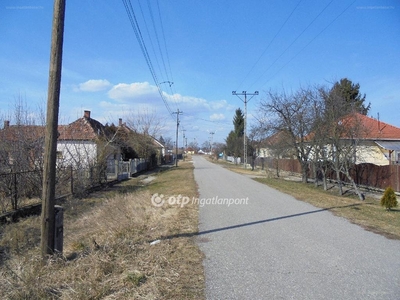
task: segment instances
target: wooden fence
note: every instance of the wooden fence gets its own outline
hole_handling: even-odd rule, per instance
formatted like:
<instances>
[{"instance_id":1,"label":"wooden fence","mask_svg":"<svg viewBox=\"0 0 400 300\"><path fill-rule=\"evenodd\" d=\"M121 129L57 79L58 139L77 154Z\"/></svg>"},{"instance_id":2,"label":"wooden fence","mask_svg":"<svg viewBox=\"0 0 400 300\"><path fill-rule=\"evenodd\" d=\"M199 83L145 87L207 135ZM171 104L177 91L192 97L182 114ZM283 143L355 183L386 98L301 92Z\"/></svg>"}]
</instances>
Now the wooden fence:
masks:
<instances>
[{"instance_id":1,"label":"wooden fence","mask_svg":"<svg viewBox=\"0 0 400 300\"><path fill-rule=\"evenodd\" d=\"M385 190L390 185L396 192L400 192L400 165L393 165L379 166L371 164L360 164L355 166L351 171L352 178L358 185L373 188ZM263 164L265 168L276 170L276 172L283 171L292 173L301 174L301 167L299 162L294 159L279 159L265 158L264 162L260 159L255 160L255 165L261 168ZM310 163L309 168L309 178L313 179L315 173L313 169L313 164ZM336 176L332 171L327 177L333 180L336 180ZM344 176L340 179L346 183L348 181Z\"/></svg>"}]
</instances>

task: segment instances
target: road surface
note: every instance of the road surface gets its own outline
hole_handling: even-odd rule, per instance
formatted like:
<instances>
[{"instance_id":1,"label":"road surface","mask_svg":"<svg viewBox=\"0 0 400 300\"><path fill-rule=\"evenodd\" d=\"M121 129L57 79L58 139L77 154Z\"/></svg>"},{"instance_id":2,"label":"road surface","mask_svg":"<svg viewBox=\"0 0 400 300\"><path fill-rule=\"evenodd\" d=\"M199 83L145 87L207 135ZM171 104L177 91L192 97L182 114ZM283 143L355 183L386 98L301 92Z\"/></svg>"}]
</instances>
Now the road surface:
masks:
<instances>
[{"instance_id":1,"label":"road surface","mask_svg":"<svg viewBox=\"0 0 400 300\"><path fill-rule=\"evenodd\" d=\"M199 156L194 156L193 161L195 168L194 173L199 189L200 219L198 243L205 255L206 299L396 299L400 299L400 241L388 239L382 236L366 231L342 218L335 216L328 211L320 209L277 191L244 176L230 171L209 162Z\"/></svg>"}]
</instances>

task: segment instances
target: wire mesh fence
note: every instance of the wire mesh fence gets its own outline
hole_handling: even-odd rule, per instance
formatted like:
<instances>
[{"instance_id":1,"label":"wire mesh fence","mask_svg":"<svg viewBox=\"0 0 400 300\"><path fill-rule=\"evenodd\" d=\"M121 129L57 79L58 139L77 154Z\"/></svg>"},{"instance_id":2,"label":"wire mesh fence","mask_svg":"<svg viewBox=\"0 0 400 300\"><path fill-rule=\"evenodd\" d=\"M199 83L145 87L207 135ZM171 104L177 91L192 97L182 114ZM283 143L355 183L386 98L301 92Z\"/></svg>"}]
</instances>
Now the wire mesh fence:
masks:
<instances>
[{"instance_id":1,"label":"wire mesh fence","mask_svg":"<svg viewBox=\"0 0 400 300\"><path fill-rule=\"evenodd\" d=\"M57 167L55 193L56 198L72 195L79 197L85 195L88 190L101 186L110 181L126 179L133 174L146 169L144 160L138 159L127 162L117 161L109 161L106 165L94 166L86 168L61 167ZM39 203L42 195L43 175L42 170L30 170L32 171L14 172L11 171L0 173L0 214L9 211L16 210L24 206L35 203Z\"/></svg>"}]
</instances>

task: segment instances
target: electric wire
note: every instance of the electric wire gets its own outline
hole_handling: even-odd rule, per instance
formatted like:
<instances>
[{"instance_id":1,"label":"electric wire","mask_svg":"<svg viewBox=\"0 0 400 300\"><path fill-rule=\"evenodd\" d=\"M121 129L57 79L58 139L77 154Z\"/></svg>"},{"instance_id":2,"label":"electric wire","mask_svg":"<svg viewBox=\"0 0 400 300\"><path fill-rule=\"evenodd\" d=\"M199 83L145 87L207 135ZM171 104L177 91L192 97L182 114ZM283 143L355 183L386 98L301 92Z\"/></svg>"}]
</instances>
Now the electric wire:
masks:
<instances>
[{"instance_id":1,"label":"electric wire","mask_svg":"<svg viewBox=\"0 0 400 300\"><path fill-rule=\"evenodd\" d=\"M160 8L159 1L157 0L157 5L158 13L160 21L161 32L162 34L164 45L166 57L168 66L169 76L167 75L167 79L168 77L171 82L175 82L174 81L172 74L172 71L170 62L168 49L166 41L164 27L162 19L161 12ZM168 74L168 72L166 73Z\"/></svg>"},{"instance_id":2,"label":"electric wire","mask_svg":"<svg viewBox=\"0 0 400 300\"><path fill-rule=\"evenodd\" d=\"M265 54L282 30L295 11L303 0L300 0L290 13L281 26L269 43L262 53L256 61L252 66L242 81L240 82L239 87L237 90L241 90L240 88L245 81L252 72L257 65L261 59Z\"/></svg>"},{"instance_id":3,"label":"electric wire","mask_svg":"<svg viewBox=\"0 0 400 300\"><path fill-rule=\"evenodd\" d=\"M157 45L158 52L162 63L163 69L160 65L158 57L151 36L150 31L148 28L144 11L140 2L140 0L137 0L142 14L143 21L146 27L147 31L149 37L160 76L159 81L160 88L166 101L174 103L176 112L179 108L177 104L175 93L172 86L173 82L168 53L167 48L165 35L162 23L161 11L157 0L157 9L160 27L161 27L161 35L164 42L164 46L169 66L169 73L166 65L162 47L160 42L159 33L156 24L154 11L151 6L151 1L147 0L147 7L151 22L154 35ZM168 83L170 92L170 96L166 93L164 93L162 88L161 83Z\"/></svg>"},{"instance_id":4,"label":"electric wire","mask_svg":"<svg viewBox=\"0 0 400 300\"><path fill-rule=\"evenodd\" d=\"M167 81L170 83L169 86L170 93L172 100L172 101L175 105L176 110L178 110L179 109L178 104L175 100L177 96L173 87L174 82L174 78L173 77L172 72L169 55L167 44L165 36L164 26L163 24L160 6L158 0L155 2L157 3L157 7L159 22L160 22L161 34L165 51L165 55L167 62L167 68L164 62L164 64L165 72L167 77ZM160 47L160 52L162 52L161 49Z\"/></svg>"},{"instance_id":5,"label":"electric wire","mask_svg":"<svg viewBox=\"0 0 400 300\"><path fill-rule=\"evenodd\" d=\"M160 40L158 36L158 32L155 23L153 11L150 4L149 0L147 0L147 4L149 11L150 18L153 26L155 37L160 55L161 61L163 65L163 69L165 73L167 80L169 80L168 77L167 71L163 54L163 52L161 49ZM160 72L162 75L162 71L160 67Z\"/></svg>"},{"instance_id":6,"label":"electric wire","mask_svg":"<svg viewBox=\"0 0 400 300\"><path fill-rule=\"evenodd\" d=\"M265 84L271 80L274 77L284 68L290 63L306 48L316 39L327 29L342 15L357 1L355 0L352 2L342 11L326 26L313 38L301 49L288 61L273 75L267 80Z\"/></svg>"},{"instance_id":7,"label":"electric wire","mask_svg":"<svg viewBox=\"0 0 400 300\"><path fill-rule=\"evenodd\" d=\"M154 82L167 110L168 110L170 116L174 119L173 114L168 102L163 93L161 89L159 80L155 71L149 54L138 22L132 4L130 0L122 0L130 22L133 29L141 50Z\"/></svg>"},{"instance_id":8,"label":"electric wire","mask_svg":"<svg viewBox=\"0 0 400 300\"><path fill-rule=\"evenodd\" d=\"M140 0L137 0L138 5L140 10L144 25L145 28L147 33L148 39L149 39L151 48L154 56L155 62L158 68L158 70L161 70L160 64L158 58L151 35L149 30L149 26L147 24L146 19L143 8L141 4Z\"/></svg>"},{"instance_id":9,"label":"electric wire","mask_svg":"<svg viewBox=\"0 0 400 300\"><path fill-rule=\"evenodd\" d=\"M297 36L284 50L264 71L250 86L249 88L250 88L256 84L271 68L293 45L312 25L323 13L331 4L334 0L331 0L318 14L302 31L301 33L297 35Z\"/></svg>"}]
</instances>

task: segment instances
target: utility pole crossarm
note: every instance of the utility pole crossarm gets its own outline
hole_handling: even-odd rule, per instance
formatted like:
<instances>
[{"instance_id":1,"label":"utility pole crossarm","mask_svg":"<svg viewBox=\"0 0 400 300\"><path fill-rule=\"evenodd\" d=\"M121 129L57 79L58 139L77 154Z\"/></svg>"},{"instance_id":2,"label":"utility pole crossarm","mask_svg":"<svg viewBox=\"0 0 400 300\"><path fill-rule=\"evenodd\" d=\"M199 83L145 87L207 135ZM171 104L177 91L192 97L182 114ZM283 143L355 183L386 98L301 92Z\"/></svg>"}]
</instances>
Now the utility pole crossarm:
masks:
<instances>
[{"instance_id":1,"label":"utility pole crossarm","mask_svg":"<svg viewBox=\"0 0 400 300\"><path fill-rule=\"evenodd\" d=\"M246 91L242 91L242 93L237 93L236 91L232 91L232 95L235 95L244 102L244 143L244 151L243 149L244 155L244 168L248 167L247 166L247 140L246 136L247 128L247 104L254 96L259 94L258 90L253 93L247 93ZM240 96L240 95L244 95L244 101ZM250 99L247 99L247 95L251 95Z\"/></svg>"}]
</instances>

